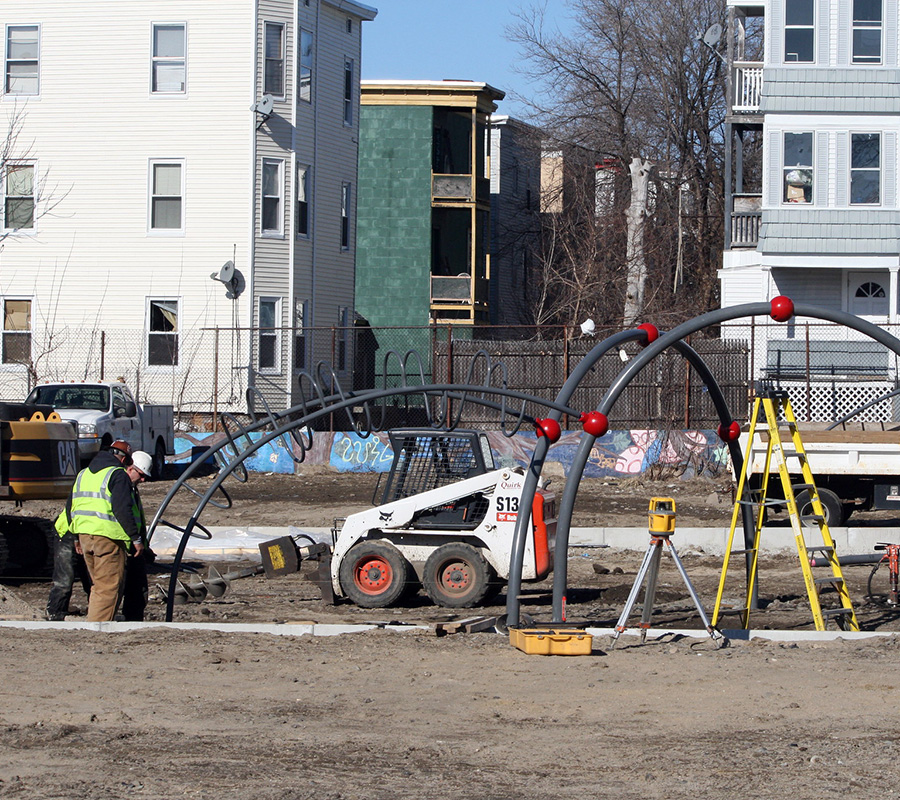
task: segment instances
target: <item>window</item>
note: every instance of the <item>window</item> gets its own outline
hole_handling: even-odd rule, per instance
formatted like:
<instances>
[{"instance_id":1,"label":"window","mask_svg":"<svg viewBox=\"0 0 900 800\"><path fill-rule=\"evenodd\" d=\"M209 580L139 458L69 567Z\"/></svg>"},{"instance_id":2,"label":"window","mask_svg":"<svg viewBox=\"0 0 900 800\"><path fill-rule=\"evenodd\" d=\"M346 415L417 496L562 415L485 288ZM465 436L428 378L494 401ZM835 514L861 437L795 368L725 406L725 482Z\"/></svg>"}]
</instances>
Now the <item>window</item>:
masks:
<instances>
[{"instance_id":1,"label":"window","mask_svg":"<svg viewBox=\"0 0 900 800\"><path fill-rule=\"evenodd\" d=\"M178 300L151 299L149 302L147 350L148 354L148 366L178 366L179 345Z\"/></svg>"},{"instance_id":2,"label":"window","mask_svg":"<svg viewBox=\"0 0 900 800\"><path fill-rule=\"evenodd\" d=\"M336 370L341 371L347 369L347 354L349 334L349 309L345 307L339 307L338 321L337 360Z\"/></svg>"},{"instance_id":3,"label":"window","mask_svg":"<svg viewBox=\"0 0 900 800\"><path fill-rule=\"evenodd\" d=\"M295 304L294 331L294 368L299 370L306 369L306 343L305 326L307 302L303 300L296 299Z\"/></svg>"},{"instance_id":4,"label":"window","mask_svg":"<svg viewBox=\"0 0 900 800\"><path fill-rule=\"evenodd\" d=\"M262 234L267 235L281 235L283 222L282 207L282 161L276 160L264 159L262 177Z\"/></svg>"},{"instance_id":5,"label":"window","mask_svg":"<svg viewBox=\"0 0 900 800\"><path fill-rule=\"evenodd\" d=\"M258 368L262 371L274 372L278 370L279 342L280 334L279 327L279 308L280 300L276 298L263 298L259 299L258 356Z\"/></svg>"},{"instance_id":6,"label":"window","mask_svg":"<svg viewBox=\"0 0 900 800\"><path fill-rule=\"evenodd\" d=\"M183 229L183 164L175 162L151 162L151 173L150 229L156 231L179 231Z\"/></svg>"},{"instance_id":7,"label":"window","mask_svg":"<svg viewBox=\"0 0 900 800\"><path fill-rule=\"evenodd\" d=\"M296 190L297 204L296 233L298 237L308 238L310 234L309 205L309 167L305 165L297 165L297 171Z\"/></svg>"},{"instance_id":8,"label":"window","mask_svg":"<svg viewBox=\"0 0 900 800\"><path fill-rule=\"evenodd\" d=\"M852 63L857 64L881 64L882 16L882 0L853 0L852 41L853 48Z\"/></svg>"},{"instance_id":9,"label":"window","mask_svg":"<svg viewBox=\"0 0 900 800\"><path fill-rule=\"evenodd\" d=\"M812 151L813 136L811 132L805 133L784 133L784 159L783 163L784 185L783 203L811 203L813 182Z\"/></svg>"},{"instance_id":10,"label":"window","mask_svg":"<svg viewBox=\"0 0 900 800\"><path fill-rule=\"evenodd\" d=\"M344 67L343 116L344 125L351 125L353 122L353 82L354 66L353 61L349 59L345 59Z\"/></svg>"},{"instance_id":11,"label":"window","mask_svg":"<svg viewBox=\"0 0 900 800\"><path fill-rule=\"evenodd\" d=\"M342 183L341 206L341 227L340 232L341 248L345 250L349 249L350 243L349 218L350 210L350 196L351 188L349 183Z\"/></svg>"},{"instance_id":12,"label":"window","mask_svg":"<svg viewBox=\"0 0 900 800\"><path fill-rule=\"evenodd\" d=\"M353 23L351 18L347 18L346 23L346 31L348 34L353 32Z\"/></svg>"},{"instance_id":13,"label":"window","mask_svg":"<svg viewBox=\"0 0 900 800\"><path fill-rule=\"evenodd\" d=\"M39 95L39 50L40 46L39 25L10 25L6 27L5 70L5 93L13 95Z\"/></svg>"},{"instance_id":14,"label":"window","mask_svg":"<svg viewBox=\"0 0 900 800\"><path fill-rule=\"evenodd\" d=\"M812 63L814 59L814 12L815 0L785 0L785 41L784 62Z\"/></svg>"},{"instance_id":15,"label":"window","mask_svg":"<svg viewBox=\"0 0 900 800\"><path fill-rule=\"evenodd\" d=\"M264 93L270 94L277 97L284 97L284 24L265 22Z\"/></svg>"},{"instance_id":16,"label":"window","mask_svg":"<svg viewBox=\"0 0 900 800\"><path fill-rule=\"evenodd\" d=\"M35 220L35 166L30 164L11 164L6 167L4 193L4 228L10 230L33 229Z\"/></svg>"},{"instance_id":17,"label":"window","mask_svg":"<svg viewBox=\"0 0 900 800\"><path fill-rule=\"evenodd\" d=\"M2 340L2 362L6 364L14 363L27 364L31 362L31 300L4 300L4 320Z\"/></svg>"},{"instance_id":18,"label":"window","mask_svg":"<svg viewBox=\"0 0 900 800\"><path fill-rule=\"evenodd\" d=\"M152 24L152 35L151 93L184 93L186 89L186 27L182 22L173 24Z\"/></svg>"},{"instance_id":19,"label":"window","mask_svg":"<svg viewBox=\"0 0 900 800\"><path fill-rule=\"evenodd\" d=\"M866 204L880 204L880 134L874 133L852 133L851 137L850 172L850 201L851 205Z\"/></svg>"},{"instance_id":20,"label":"window","mask_svg":"<svg viewBox=\"0 0 900 800\"><path fill-rule=\"evenodd\" d=\"M300 67L299 80L298 99L307 102L311 102L312 75L313 63L313 37L311 32L303 29L300 29Z\"/></svg>"}]
</instances>

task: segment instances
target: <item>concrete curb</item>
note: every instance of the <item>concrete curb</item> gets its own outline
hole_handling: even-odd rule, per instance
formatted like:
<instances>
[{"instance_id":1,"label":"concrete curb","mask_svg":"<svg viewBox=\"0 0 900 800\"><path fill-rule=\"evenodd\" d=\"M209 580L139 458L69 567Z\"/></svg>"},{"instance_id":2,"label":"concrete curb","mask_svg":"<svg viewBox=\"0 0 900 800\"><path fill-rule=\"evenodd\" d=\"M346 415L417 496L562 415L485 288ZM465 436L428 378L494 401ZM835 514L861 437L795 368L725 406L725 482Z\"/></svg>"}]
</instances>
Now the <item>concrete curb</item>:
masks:
<instances>
[{"instance_id":1,"label":"concrete curb","mask_svg":"<svg viewBox=\"0 0 900 800\"><path fill-rule=\"evenodd\" d=\"M359 624L321 624L311 623L289 624L212 623L118 622L61 622L0 620L0 627L39 631L51 630L72 632L84 630L103 633L119 633L157 629L177 631L213 631L225 633L248 633L284 636L333 636L379 630L401 633L430 631L433 626L423 623L402 624L378 622ZM852 641L899 636L898 632L793 631L783 630L758 630L724 629L720 632L728 639L745 641L755 639L785 642L804 642L845 640ZM709 635L705 629L651 629L645 634L649 640L667 637L684 637L709 640ZM585 627L584 632L596 637L614 636L615 628ZM620 636L638 637L642 631L636 628L625 630ZM534 627L565 628L565 623L558 625L537 623Z\"/></svg>"}]
</instances>

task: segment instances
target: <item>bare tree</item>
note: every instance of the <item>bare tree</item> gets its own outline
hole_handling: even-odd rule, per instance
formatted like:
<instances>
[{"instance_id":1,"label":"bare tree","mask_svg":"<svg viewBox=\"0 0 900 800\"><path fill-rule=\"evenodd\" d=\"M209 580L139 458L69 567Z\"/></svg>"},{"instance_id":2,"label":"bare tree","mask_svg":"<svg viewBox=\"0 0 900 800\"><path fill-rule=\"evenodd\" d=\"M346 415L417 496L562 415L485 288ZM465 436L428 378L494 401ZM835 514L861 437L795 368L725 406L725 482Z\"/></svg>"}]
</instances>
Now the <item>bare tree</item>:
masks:
<instances>
[{"instance_id":1,"label":"bare tree","mask_svg":"<svg viewBox=\"0 0 900 800\"><path fill-rule=\"evenodd\" d=\"M548 315L558 321L574 322L573 311L603 323L638 321L650 315L665 324L717 304L716 270L721 250L723 77L720 58L699 42L698 37L724 14L719 0L567 0L575 23L569 36L548 28L543 7L524 12L508 33L525 55L524 71L547 87L543 93L527 99L536 122L559 142L591 154L595 169L593 216L586 220L583 209L574 210L574 223L565 225L585 241L565 246L565 253L579 252L579 260L561 261L557 235L566 207L549 223L552 246L544 254L556 262L541 264L559 284L559 270L586 272L595 279L572 276L567 282L571 292L561 294ZM641 180L649 177L645 214L634 208L629 168L633 158L644 164ZM629 266L635 267L629 289ZM604 278L598 288L598 267Z\"/></svg>"},{"instance_id":2,"label":"bare tree","mask_svg":"<svg viewBox=\"0 0 900 800\"><path fill-rule=\"evenodd\" d=\"M15 234L25 233L34 228L36 220L55 212L68 193L61 190L59 186L51 183L49 170L39 171L35 165L33 141L27 141L24 132L26 109L24 105L14 104L8 109L6 132L0 140L0 191L4 199L3 217L4 224L0 234L0 245L7 238Z\"/></svg>"}]
</instances>

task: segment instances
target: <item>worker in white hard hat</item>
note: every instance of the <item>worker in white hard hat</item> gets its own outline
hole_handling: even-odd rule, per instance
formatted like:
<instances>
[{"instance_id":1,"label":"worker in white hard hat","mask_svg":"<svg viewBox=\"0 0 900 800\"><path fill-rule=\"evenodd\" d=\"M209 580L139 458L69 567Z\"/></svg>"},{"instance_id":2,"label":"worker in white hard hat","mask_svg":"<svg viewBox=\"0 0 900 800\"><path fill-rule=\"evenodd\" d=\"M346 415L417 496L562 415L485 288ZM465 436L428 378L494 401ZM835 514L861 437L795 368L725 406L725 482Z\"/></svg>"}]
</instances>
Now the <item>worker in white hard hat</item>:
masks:
<instances>
[{"instance_id":1,"label":"worker in white hard hat","mask_svg":"<svg viewBox=\"0 0 900 800\"><path fill-rule=\"evenodd\" d=\"M136 526L139 532L143 547L135 552L130 553L126 561L124 585L122 601L122 615L125 621L143 621L148 594L147 564L153 557L146 538L147 530L146 520L139 491L139 485L150 478L152 470L152 457L144 451L136 451L131 454L131 462L125 470L132 484L132 509Z\"/></svg>"}]
</instances>

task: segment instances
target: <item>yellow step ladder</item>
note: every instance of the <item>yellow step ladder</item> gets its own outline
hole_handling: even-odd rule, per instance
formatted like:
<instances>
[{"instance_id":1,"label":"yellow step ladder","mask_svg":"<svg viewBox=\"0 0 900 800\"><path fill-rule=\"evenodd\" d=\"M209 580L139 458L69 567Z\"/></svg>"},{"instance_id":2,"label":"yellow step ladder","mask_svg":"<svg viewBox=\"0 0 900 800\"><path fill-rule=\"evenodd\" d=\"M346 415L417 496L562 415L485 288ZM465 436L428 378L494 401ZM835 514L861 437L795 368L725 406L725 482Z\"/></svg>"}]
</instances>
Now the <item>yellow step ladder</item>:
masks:
<instances>
[{"instance_id":1,"label":"yellow step ladder","mask_svg":"<svg viewBox=\"0 0 900 800\"><path fill-rule=\"evenodd\" d=\"M774 454L793 531L816 630L826 630L826 621L832 618L841 630L859 631L859 627L812 474L787 392L771 391L755 398L750 424L747 450L738 483L736 499L711 625L716 628L722 608L722 600L730 558L734 555L745 555L749 561L746 602L741 614L742 627L748 630L751 605L756 578L761 535L767 506L782 505L782 500L767 501L766 496L772 458ZM754 492L749 489L748 474L750 470L752 444L760 418L760 411L764 414L769 435L760 489ZM744 506L750 506L754 513L755 528L752 548L732 551L735 532ZM779 427L779 413L783 415L794 449L790 456L799 459L803 477L803 485L792 485ZM840 600L841 608L822 609L818 589L827 585L833 586ZM813 576L809 554L814 552L821 554L828 563L831 576L819 578ZM794 491L807 491L814 513L800 517ZM822 544L808 548L804 536L804 524L820 532Z\"/></svg>"}]
</instances>

